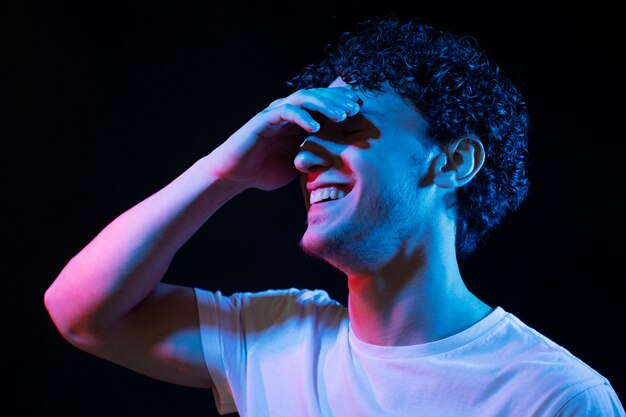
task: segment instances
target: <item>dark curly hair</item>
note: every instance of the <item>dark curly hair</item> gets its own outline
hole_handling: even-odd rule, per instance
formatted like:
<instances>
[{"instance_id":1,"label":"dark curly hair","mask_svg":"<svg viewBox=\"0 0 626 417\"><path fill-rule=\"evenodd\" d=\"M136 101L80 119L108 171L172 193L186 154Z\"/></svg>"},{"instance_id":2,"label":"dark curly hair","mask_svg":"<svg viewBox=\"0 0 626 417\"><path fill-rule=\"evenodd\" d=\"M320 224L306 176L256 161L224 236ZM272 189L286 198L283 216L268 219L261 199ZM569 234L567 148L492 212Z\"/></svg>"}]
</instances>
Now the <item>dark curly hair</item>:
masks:
<instances>
[{"instance_id":1,"label":"dark curly hair","mask_svg":"<svg viewBox=\"0 0 626 417\"><path fill-rule=\"evenodd\" d=\"M474 179L458 190L456 247L459 257L465 257L474 251L479 241L500 222L508 212L517 210L528 193L529 182L526 171L528 118L526 106L519 90L501 73L498 67L472 37L458 35L437 29L417 18L404 22L393 16L360 22L357 32L344 32L335 44L327 47L327 56L320 62L306 66L287 83L293 90L328 86L338 75L348 84L364 90L378 90L386 82L400 95L414 104L429 123L429 137L440 144L446 144L464 136L475 135L483 144L486 154L484 165Z\"/></svg>"}]
</instances>

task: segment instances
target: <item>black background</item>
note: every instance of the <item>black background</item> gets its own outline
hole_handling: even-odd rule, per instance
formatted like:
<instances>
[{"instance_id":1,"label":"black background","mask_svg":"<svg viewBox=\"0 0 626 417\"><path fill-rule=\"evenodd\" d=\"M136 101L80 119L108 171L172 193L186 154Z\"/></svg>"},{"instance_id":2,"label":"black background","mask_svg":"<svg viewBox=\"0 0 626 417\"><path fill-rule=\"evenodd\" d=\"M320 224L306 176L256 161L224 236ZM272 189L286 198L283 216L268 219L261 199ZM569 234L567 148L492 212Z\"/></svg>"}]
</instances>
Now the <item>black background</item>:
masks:
<instances>
[{"instance_id":1,"label":"black background","mask_svg":"<svg viewBox=\"0 0 626 417\"><path fill-rule=\"evenodd\" d=\"M490 305L500 305L574 353L609 379L622 399L626 394L624 347L624 210L620 199L624 193L624 130L623 81L624 25L616 7L595 2L576 8L530 6L524 2L496 6L472 2L334 2L246 2L231 0L225 4L208 2L13 2L2 7L2 95L9 98L8 110L2 112L2 257L2 344L4 375L3 408L17 410L7 415L52 416L217 416L210 392L167 384L138 375L73 348L58 335L43 306L43 293L66 262L115 216L167 183L197 159L211 151L257 111L288 92L285 81L307 63L319 59L325 45L363 18L395 13L401 17L423 17L441 28L475 36L524 92L531 112L531 192L521 211L511 216L462 268L468 286ZM230 202L178 253L166 281L228 291L291 287L324 288L341 301L346 301L345 278L330 267L304 256L296 246L304 228L304 209L296 183L274 192L248 191Z\"/></svg>"}]
</instances>

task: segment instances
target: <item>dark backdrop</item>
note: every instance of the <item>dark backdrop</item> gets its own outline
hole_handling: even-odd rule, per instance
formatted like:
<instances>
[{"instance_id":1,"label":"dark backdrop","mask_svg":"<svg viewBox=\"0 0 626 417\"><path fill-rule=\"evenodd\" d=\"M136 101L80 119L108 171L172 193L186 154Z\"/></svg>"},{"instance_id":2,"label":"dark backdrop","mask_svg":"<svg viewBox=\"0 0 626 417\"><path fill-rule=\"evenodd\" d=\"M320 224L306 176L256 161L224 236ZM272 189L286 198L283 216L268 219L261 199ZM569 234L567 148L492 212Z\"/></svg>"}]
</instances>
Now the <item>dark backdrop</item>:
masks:
<instances>
[{"instance_id":1,"label":"dark backdrop","mask_svg":"<svg viewBox=\"0 0 626 417\"><path fill-rule=\"evenodd\" d=\"M365 3L354 1L330 2L246 2L231 0L226 4L210 2L13 2L4 4L2 16L3 96L9 99L8 111L2 112L2 222L2 319L2 352L4 371L3 407L18 410L9 415L50 416L217 416L210 392L171 385L138 375L74 349L58 335L43 306L43 293L67 261L115 216L166 184L189 165L213 149L256 112L288 92L285 81L307 63L318 59L325 45L363 18L395 12L401 17L421 16L445 29L474 35L525 93L532 118L530 170L532 189L521 211L510 217L462 268L469 287L490 304L503 306L607 376L623 399L626 394L624 347L624 215L621 197L624 193L622 142L624 138L623 73L624 29L617 10L595 1L584 9L531 7L522 2L490 8L477 2ZM324 264L305 257L296 247L306 219L298 187L294 183L272 193L249 191L232 200L178 254L166 281L228 291L288 287L324 288L345 303L345 278Z\"/></svg>"}]
</instances>

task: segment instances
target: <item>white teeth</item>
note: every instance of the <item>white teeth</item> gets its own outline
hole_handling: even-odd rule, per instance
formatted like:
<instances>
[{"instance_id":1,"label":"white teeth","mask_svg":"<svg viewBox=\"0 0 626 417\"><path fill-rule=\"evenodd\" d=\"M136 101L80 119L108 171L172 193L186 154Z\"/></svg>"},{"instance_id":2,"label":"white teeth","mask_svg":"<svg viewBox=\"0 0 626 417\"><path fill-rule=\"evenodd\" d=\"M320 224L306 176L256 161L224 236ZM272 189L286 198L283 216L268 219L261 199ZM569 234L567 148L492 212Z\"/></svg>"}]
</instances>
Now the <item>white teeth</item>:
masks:
<instances>
[{"instance_id":1,"label":"white teeth","mask_svg":"<svg viewBox=\"0 0 626 417\"><path fill-rule=\"evenodd\" d=\"M345 196L345 192L333 186L323 187L315 190L310 193L310 205L330 198L331 199L335 200L343 198Z\"/></svg>"}]
</instances>

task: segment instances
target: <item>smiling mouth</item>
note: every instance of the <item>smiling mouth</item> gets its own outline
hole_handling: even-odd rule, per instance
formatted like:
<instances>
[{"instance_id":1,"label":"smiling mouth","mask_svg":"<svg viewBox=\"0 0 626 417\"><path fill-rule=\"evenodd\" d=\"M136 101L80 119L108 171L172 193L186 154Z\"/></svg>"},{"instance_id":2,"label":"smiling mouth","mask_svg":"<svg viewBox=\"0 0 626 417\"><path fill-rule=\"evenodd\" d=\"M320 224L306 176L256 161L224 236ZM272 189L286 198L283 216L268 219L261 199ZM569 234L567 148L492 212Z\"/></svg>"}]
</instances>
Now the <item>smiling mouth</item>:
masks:
<instances>
[{"instance_id":1,"label":"smiling mouth","mask_svg":"<svg viewBox=\"0 0 626 417\"><path fill-rule=\"evenodd\" d=\"M333 186L328 186L319 188L310 192L309 201L311 205L316 204L332 201L338 200L343 198L350 192L343 187Z\"/></svg>"}]
</instances>

